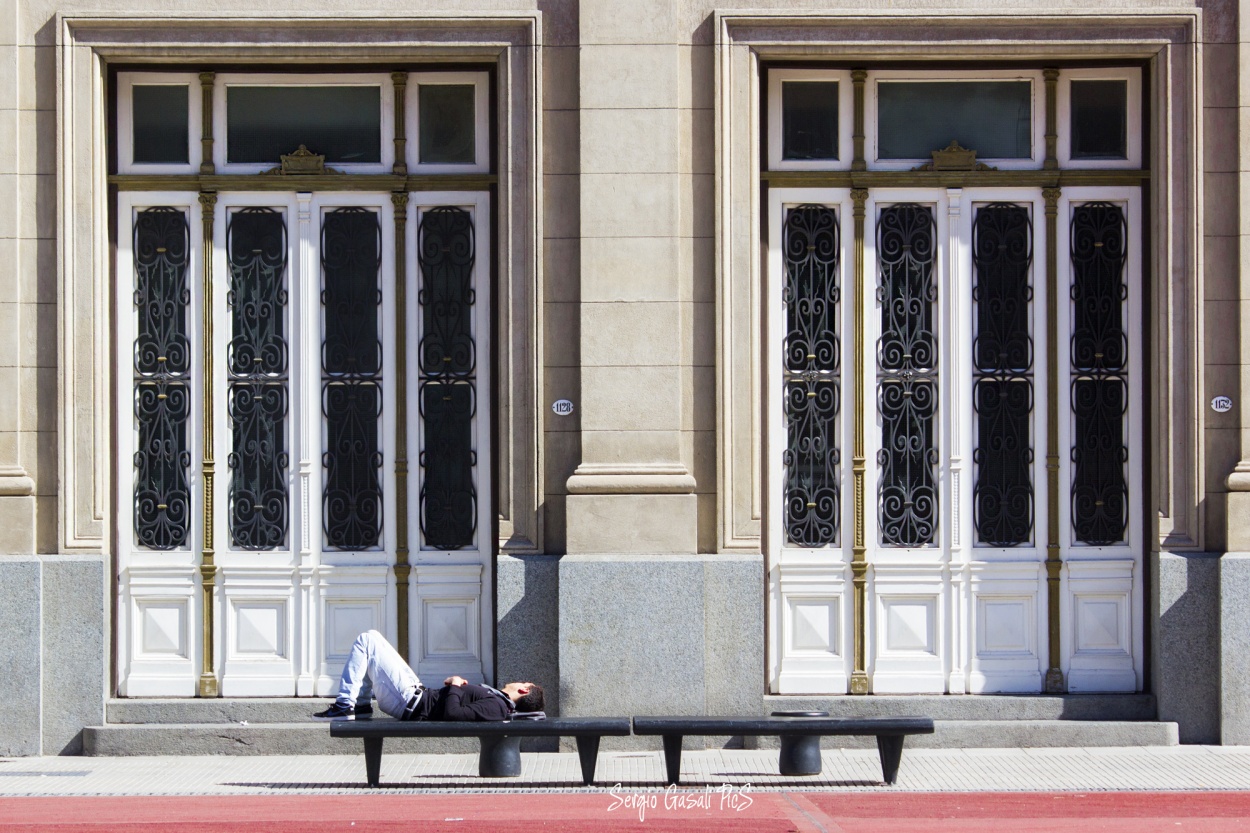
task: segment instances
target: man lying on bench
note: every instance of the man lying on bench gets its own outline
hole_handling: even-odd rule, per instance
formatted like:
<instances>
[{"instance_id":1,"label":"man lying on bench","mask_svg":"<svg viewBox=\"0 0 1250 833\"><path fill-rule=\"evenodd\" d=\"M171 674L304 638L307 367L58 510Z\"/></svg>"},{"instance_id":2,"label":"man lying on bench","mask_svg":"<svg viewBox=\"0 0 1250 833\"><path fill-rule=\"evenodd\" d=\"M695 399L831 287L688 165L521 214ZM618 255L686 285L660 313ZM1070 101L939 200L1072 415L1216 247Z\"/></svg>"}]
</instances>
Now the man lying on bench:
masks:
<instances>
[{"instance_id":1,"label":"man lying on bench","mask_svg":"<svg viewBox=\"0 0 1250 833\"><path fill-rule=\"evenodd\" d=\"M538 717L544 709L543 687L531 682L511 682L499 689L484 685L471 684L459 676L448 677L440 689L425 687L411 668L378 631L371 630L361 634L354 642L343 670L335 702L328 709L314 714L314 718L323 720L346 719L372 715L371 697L376 697L381 711L404 721L504 721L523 714L528 717Z\"/></svg>"}]
</instances>

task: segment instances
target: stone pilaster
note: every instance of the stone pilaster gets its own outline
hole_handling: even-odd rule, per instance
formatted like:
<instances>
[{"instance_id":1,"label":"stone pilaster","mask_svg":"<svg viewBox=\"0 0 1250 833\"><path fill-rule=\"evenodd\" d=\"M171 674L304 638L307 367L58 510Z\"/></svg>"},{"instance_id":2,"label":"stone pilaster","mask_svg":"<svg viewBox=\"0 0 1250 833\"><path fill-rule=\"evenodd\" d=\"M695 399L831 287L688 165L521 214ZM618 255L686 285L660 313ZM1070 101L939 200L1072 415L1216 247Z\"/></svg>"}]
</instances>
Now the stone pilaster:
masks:
<instances>
[{"instance_id":1,"label":"stone pilaster","mask_svg":"<svg viewBox=\"0 0 1250 833\"><path fill-rule=\"evenodd\" d=\"M580 224L581 228L580 385L581 462L567 483L567 552L690 553L696 551L698 522L692 433L694 417L692 366L690 269L684 255L699 223L695 215L712 207L695 204L696 180L683 153L682 124L688 117L682 105L682 47L676 35L671 4L658 0L624 4L603 0L590 0L580 6Z\"/></svg>"}]
</instances>

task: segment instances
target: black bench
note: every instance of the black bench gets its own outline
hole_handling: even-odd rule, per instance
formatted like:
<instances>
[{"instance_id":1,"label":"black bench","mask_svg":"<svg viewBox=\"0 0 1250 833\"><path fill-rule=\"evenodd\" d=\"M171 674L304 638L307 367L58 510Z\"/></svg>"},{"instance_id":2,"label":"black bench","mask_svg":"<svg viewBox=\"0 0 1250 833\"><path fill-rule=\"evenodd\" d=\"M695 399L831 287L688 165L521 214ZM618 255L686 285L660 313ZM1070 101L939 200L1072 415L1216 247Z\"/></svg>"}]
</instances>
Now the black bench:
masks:
<instances>
[{"instance_id":1,"label":"black bench","mask_svg":"<svg viewBox=\"0 0 1250 833\"><path fill-rule=\"evenodd\" d=\"M486 777L518 776L521 772L520 741L523 737L572 737L576 739L584 784L589 785L593 782L601 736L623 736L631 734L629 717L609 718L555 718L501 722L401 721L389 718L330 721L331 737L363 738L367 777L370 786L378 786L383 742L386 737L478 737L480 741L479 775Z\"/></svg>"},{"instance_id":2,"label":"black bench","mask_svg":"<svg viewBox=\"0 0 1250 833\"><path fill-rule=\"evenodd\" d=\"M821 772L820 736L831 735L876 736L885 784L895 784L905 736L911 734L931 734L934 730L933 719L926 717L873 717L851 718L773 716L746 718L724 717L633 717L633 728L636 735L662 735L668 783L677 784L680 780L680 761L683 737L687 735L702 736L716 735L737 736L779 736L781 740L779 766L782 775L815 775Z\"/></svg>"}]
</instances>

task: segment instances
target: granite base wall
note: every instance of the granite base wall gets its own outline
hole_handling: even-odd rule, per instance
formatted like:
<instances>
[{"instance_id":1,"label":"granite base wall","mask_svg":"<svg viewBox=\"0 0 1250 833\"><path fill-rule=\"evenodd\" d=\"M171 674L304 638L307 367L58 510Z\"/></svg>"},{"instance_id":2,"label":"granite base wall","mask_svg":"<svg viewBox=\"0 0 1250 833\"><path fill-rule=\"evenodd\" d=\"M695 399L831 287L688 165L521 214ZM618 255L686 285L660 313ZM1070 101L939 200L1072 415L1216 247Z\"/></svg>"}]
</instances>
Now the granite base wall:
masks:
<instances>
[{"instance_id":1,"label":"granite base wall","mask_svg":"<svg viewBox=\"0 0 1250 833\"><path fill-rule=\"evenodd\" d=\"M559 612L560 700L563 715L756 714L762 709L764 694L764 576L761 556L717 555L568 555L559 563ZM615 746L658 748L657 738L611 739Z\"/></svg>"},{"instance_id":2,"label":"granite base wall","mask_svg":"<svg viewBox=\"0 0 1250 833\"><path fill-rule=\"evenodd\" d=\"M0 756L79 754L82 750L82 728L103 723L106 685L105 640L108 632L105 569L103 556L19 555L0 557L0 655L0 700L16 719L0 721Z\"/></svg>"},{"instance_id":3,"label":"granite base wall","mask_svg":"<svg viewBox=\"0 0 1250 833\"><path fill-rule=\"evenodd\" d=\"M1152 558L1153 587L1151 596L1152 644L1152 687L1158 707L1157 720L1178 723L1180 743L1219 744L1220 734L1220 653L1219 556L1211 553L1155 553Z\"/></svg>"},{"instance_id":4,"label":"granite base wall","mask_svg":"<svg viewBox=\"0 0 1250 833\"><path fill-rule=\"evenodd\" d=\"M1250 552L1228 552L1219 559L1220 671L1220 694L1219 705L1220 727L1220 743L1227 745L1250 745L1250 603Z\"/></svg>"},{"instance_id":5,"label":"granite base wall","mask_svg":"<svg viewBox=\"0 0 1250 833\"><path fill-rule=\"evenodd\" d=\"M0 641L0 699L12 715L39 715L40 709L42 676L40 666L42 573L40 561L17 556L0 556L0 634L5 635ZM41 751L39 720L27 719L0 720L0 756L22 756L39 755Z\"/></svg>"},{"instance_id":6,"label":"granite base wall","mask_svg":"<svg viewBox=\"0 0 1250 833\"><path fill-rule=\"evenodd\" d=\"M543 686L547 713L560 715L559 656L559 556L543 555L513 557L500 555L496 562L496 679L499 684L511 681L533 681ZM557 738L532 738L521 741L523 751L553 751L559 746Z\"/></svg>"}]
</instances>

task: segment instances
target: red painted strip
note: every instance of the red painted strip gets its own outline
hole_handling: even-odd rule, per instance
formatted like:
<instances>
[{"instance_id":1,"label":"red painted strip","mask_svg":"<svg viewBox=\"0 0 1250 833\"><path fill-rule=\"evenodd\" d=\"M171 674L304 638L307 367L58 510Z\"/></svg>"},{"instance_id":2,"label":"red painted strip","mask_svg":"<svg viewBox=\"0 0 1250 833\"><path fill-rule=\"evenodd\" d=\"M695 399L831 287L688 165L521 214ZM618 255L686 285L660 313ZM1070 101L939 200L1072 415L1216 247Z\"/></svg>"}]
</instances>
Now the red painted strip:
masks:
<instances>
[{"instance_id":1,"label":"red painted strip","mask_svg":"<svg viewBox=\"0 0 1250 833\"><path fill-rule=\"evenodd\" d=\"M499 794L400 796L373 795L345 796L306 795L300 796L94 797L0 799L0 829L6 833L21 825L39 825L41 829L72 828L83 825L176 826L182 830L211 819L215 825L263 824L266 831L293 824L292 830L335 829L343 823L387 824L420 825L423 833L432 825L446 824L448 829L482 831L481 823L498 822L514 829L518 819L543 820L548 831L567 823L569 830L637 829L641 819L647 830L670 830L686 833L714 820L718 830L789 831L797 829L788 819L794 808L778 794L758 794L726 799L715 793L698 802L693 792L621 791L617 794Z\"/></svg>"},{"instance_id":2,"label":"red painted strip","mask_svg":"<svg viewBox=\"0 0 1250 833\"><path fill-rule=\"evenodd\" d=\"M1159 818L1163 817L1250 818L1250 792L1063 792L1059 793L944 793L848 794L808 793L802 794L823 812L838 818L869 818L887 815L894 818L1095 818Z\"/></svg>"},{"instance_id":3,"label":"red painted strip","mask_svg":"<svg viewBox=\"0 0 1250 833\"><path fill-rule=\"evenodd\" d=\"M775 833L818 830L868 833L985 833L1069 830L1129 833L1158 830L1210 833L1239 833L1250 829L1250 792L1154 793L909 793L890 791L870 793L752 793L748 788L731 801L693 791L625 790L590 794L330 795L20 798L0 799L0 833L130 831L142 833L171 829L202 833L234 830L292 832L418 830L422 833L512 831L530 822L556 833L617 833L621 831L684 833L710 829L722 833Z\"/></svg>"}]
</instances>

